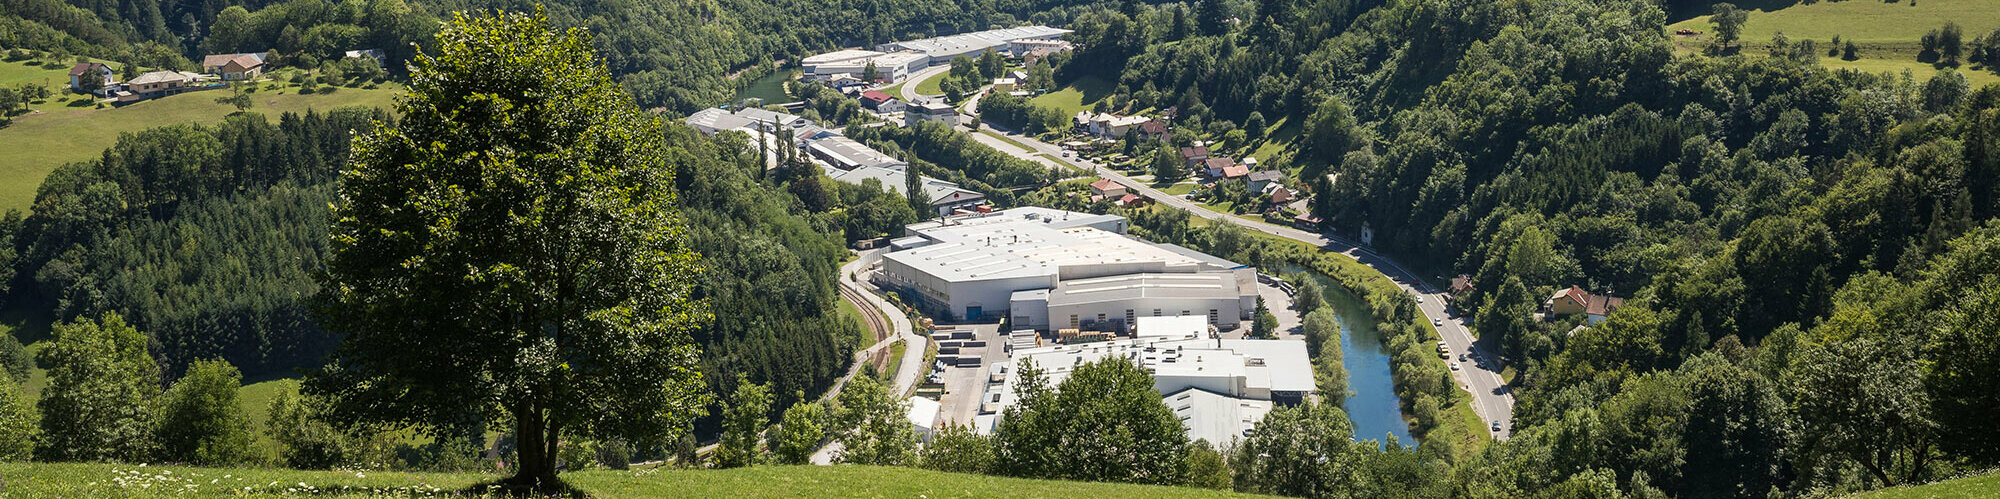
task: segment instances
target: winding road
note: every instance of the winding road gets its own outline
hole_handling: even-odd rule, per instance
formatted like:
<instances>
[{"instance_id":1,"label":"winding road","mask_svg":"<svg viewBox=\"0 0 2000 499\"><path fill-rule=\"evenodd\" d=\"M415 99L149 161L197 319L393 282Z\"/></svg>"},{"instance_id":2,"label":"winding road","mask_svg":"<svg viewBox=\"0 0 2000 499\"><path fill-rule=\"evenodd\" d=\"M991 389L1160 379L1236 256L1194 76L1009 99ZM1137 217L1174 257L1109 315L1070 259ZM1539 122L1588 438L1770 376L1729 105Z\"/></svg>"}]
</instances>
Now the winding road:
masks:
<instances>
[{"instance_id":1,"label":"winding road","mask_svg":"<svg viewBox=\"0 0 2000 499\"><path fill-rule=\"evenodd\" d=\"M1473 396L1473 409L1495 439L1504 440L1511 436L1514 397L1499 373L1505 368L1498 358L1496 345L1478 342L1468 327L1469 317L1457 317L1445 305L1445 295L1436 287L1388 257L1338 235L1317 233L1216 212L1183 197L1169 194L1083 158L1065 158L1063 149L1035 138L994 127L982 120L979 129L1005 136L1014 143L982 133L969 133L975 140L1019 158L1047 165L1072 168L1112 180L1145 197L1212 221L1223 221L1273 235L1312 244L1328 251L1344 254L1382 273L1420 301L1418 308L1427 321L1432 321L1451 351L1449 362L1456 362L1460 353L1473 352L1453 375L1461 388ZM962 106L966 112L977 112L977 98ZM1494 422L1500 429L1496 431L1490 427Z\"/></svg>"}]
</instances>

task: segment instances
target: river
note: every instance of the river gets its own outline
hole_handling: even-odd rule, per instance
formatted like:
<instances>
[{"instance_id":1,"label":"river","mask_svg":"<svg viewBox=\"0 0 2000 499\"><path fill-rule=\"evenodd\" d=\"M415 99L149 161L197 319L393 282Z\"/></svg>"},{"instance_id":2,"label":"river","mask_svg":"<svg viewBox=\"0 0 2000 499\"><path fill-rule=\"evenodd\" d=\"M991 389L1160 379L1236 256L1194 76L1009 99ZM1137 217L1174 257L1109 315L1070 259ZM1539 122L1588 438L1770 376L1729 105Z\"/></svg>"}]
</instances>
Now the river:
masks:
<instances>
[{"instance_id":1,"label":"river","mask_svg":"<svg viewBox=\"0 0 2000 499\"><path fill-rule=\"evenodd\" d=\"M1375 322L1366 304L1337 282L1314 273L1308 273L1321 281L1326 291L1323 295L1338 317L1342 334L1343 363L1348 373L1348 383L1351 394L1346 400L1344 408L1353 424L1355 440L1385 441L1387 435L1394 435L1402 446L1416 445L1402 416L1399 399L1395 393L1389 355L1385 351Z\"/></svg>"}]
</instances>

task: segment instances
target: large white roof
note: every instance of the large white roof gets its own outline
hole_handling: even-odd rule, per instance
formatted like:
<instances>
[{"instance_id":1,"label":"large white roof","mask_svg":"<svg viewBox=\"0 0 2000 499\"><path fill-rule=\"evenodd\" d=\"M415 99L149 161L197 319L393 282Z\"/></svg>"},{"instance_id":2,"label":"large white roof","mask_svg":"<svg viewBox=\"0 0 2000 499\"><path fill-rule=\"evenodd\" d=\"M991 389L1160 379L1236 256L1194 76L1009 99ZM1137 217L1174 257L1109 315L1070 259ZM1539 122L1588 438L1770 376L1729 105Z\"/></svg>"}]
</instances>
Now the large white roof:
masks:
<instances>
[{"instance_id":1,"label":"large white roof","mask_svg":"<svg viewBox=\"0 0 2000 499\"><path fill-rule=\"evenodd\" d=\"M1248 432L1274 408L1273 403L1268 401L1238 398L1206 391L1196 388L1190 388L1164 397L1163 401L1180 420L1190 440L1206 440L1213 446L1220 448L1248 436Z\"/></svg>"}]
</instances>

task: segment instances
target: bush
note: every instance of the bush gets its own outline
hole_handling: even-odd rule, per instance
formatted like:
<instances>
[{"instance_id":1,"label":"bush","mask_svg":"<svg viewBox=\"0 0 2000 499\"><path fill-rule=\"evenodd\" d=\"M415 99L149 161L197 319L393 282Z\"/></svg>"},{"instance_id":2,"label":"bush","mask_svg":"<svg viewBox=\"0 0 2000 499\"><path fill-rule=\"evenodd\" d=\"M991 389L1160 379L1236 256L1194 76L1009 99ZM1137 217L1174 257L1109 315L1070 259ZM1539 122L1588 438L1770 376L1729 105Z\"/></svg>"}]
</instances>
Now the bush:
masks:
<instances>
[{"instance_id":1,"label":"bush","mask_svg":"<svg viewBox=\"0 0 2000 499\"><path fill-rule=\"evenodd\" d=\"M161 456L164 460L210 466L240 463L249 459L251 439L248 418L238 404L241 376L237 368L222 360L195 361L184 377L166 392L162 413L155 435L159 441Z\"/></svg>"}]
</instances>

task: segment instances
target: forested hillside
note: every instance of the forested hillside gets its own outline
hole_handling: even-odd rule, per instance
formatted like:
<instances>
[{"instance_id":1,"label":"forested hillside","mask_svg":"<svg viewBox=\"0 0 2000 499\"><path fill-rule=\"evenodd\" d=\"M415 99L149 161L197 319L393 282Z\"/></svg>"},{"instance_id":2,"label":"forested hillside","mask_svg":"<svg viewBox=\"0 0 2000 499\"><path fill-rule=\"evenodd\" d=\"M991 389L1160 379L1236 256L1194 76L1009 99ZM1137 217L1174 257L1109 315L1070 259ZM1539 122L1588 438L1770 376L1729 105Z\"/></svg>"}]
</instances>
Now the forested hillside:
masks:
<instances>
[{"instance_id":1,"label":"forested hillside","mask_svg":"<svg viewBox=\"0 0 2000 499\"><path fill-rule=\"evenodd\" d=\"M326 254L328 206L335 201L330 187L346 158L350 136L393 119L383 111L345 109L326 114L286 115L275 125L252 113L215 126L174 126L128 135L98 160L64 166L43 184L32 215L14 214L0 231L0 240L12 239L6 274L15 276L5 298L12 306L52 311L58 321L116 311L149 337L169 381L196 359L222 358L254 375L286 375L316 366L335 342L313 320L314 275ZM773 385L782 401L822 390L846 368L857 325L840 319L834 308L834 269L844 257L843 221L828 212L808 216L793 195L756 181L755 152L742 143L712 142L677 128L679 199L692 226L692 247L708 258L697 291L710 302L717 319L696 331L711 380L732 380L737 372ZM873 198L849 195L858 204Z\"/></svg>"},{"instance_id":2,"label":"forested hillside","mask_svg":"<svg viewBox=\"0 0 2000 499\"><path fill-rule=\"evenodd\" d=\"M1090 78L1116 82L1107 107L1128 112L1179 108L1177 142L1216 137L1254 122L1302 123L1301 133L1278 163L1313 185L1317 212L1335 229L1439 275L1469 274L1475 291L1456 298L1484 341L1498 345L1515 371L1517 437L1459 465L1476 477L1459 485L1511 496L1568 482L1601 480L1629 493L1707 496L1852 489L1920 481L1995 464L1993 426L1969 417L1971 407L1993 410L2000 402L1961 383L2000 372L1988 306L1993 303L2000 166L2000 87L1973 89L1955 72L1903 76L1828 70L1810 44L1765 56L1676 55L1663 25L1668 16L1652 2L1418 0L1382 2L1264 0L1252 8L1211 2L1098 11L1075 20L1080 51L1056 72L1064 83ZM1602 325L1541 318L1545 297L1573 285L1628 300ZM1241 25L1216 22L1218 9L1253 21Z\"/></svg>"}]
</instances>

